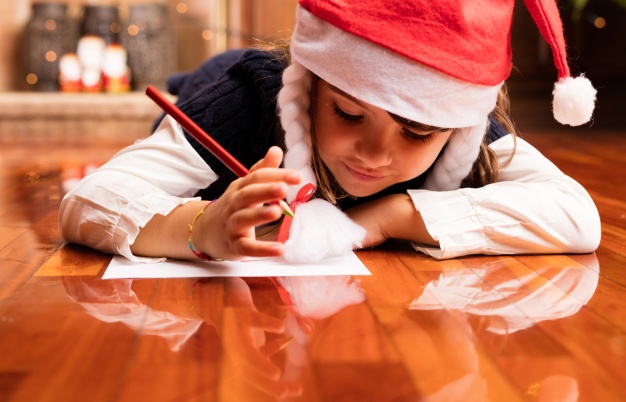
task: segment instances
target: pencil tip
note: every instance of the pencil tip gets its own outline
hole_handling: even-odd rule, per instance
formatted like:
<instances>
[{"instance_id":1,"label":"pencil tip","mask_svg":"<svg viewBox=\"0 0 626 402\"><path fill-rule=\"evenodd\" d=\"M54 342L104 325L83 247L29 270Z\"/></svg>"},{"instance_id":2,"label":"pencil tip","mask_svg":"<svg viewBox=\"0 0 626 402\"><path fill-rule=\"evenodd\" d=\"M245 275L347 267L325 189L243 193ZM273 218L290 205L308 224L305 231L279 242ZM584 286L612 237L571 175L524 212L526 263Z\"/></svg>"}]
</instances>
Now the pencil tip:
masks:
<instances>
[{"instance_id":1,"label":"pencil tip","mask_svg":"<svg viewBox=\"0 0 626 402\"><path fill-rule=\"evenodd\" d=\"M292 219L294 216L294 214L287 203L286 202L281 200L280 202L279 200L279 205L280 205L283 211L283 214L291 217Z\"/></svg>"}]
</instances>

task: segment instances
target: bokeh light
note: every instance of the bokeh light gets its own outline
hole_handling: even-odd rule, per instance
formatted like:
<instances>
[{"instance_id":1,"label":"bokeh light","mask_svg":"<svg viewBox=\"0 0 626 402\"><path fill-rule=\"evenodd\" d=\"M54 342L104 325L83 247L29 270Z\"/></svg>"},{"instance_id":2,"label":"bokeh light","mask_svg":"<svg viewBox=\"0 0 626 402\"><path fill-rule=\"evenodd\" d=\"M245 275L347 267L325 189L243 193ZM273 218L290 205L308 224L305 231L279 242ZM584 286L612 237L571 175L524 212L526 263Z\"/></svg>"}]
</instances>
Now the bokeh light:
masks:
<instances>
[{"instance_id":1,"label":"bokeh light","mask_svg":"<svg viewBox=\"0 0 626 402\"><path fill-rule=\"evenodd\" d=\"M37 75L33 73L31 73L26 76L26 82L31 85L33 85L37 83L38 79Z\"/></svg>"},{"instance_id":2,"label":"bokeh light","mask_svg":"<svg viewBox=\"0 0 626 402\"><path fill-rule=\"evenodd\" d=\"M137 25L133 24L132 24L128 26L127 30L128 34L132 36L136 36L139 32L139 28Z\"/></svg>"},{"instance_id":3,"label":"bokeh light","mask_svg":"<svg viewBox=\"0 0 626 402\"><path fill-rule=\"evenodd\" d=\"M213 37L213 32L209 29L204 29L202 33L202 38L207 41L210 41Z\"/></svg>"},{"instance_id":4,"label":"bokeh light","mask_svg":"<svg viewBox=\"0 0 626 402\"><path fill-rule=\"evenodd\" d=\"M122 28L121 24L118 22L113 22L110 26L110 31L113 33L117 34L117 33L121 32Z\"/></svg>"},{"instance_id":5,"label":"bokeh light","mask_svg":"<svg viewBox=\"0 0 626 402\"><path fill-rule=\"evenodd\" d=\"M57 53L51 50L46 52L45 57L48 62L52 62L56 61L57 57Z\"/></svg>"},{"instance_id":6,"label":"bokeh light","mask_svg":"<svg viewBox=\"0 0 626 402\"><path fill-rule=\"evenodd\" d=\"M176 11L181 14L183 14L187 12L188 11L188 7L186 3L182 2L178 2L176 6Z\"/></svg>"},{"instance_id":7,"label":"bokeh light","mask_svg":"<svg viewBox=\"0 0 626 402\"><path fill-rule=\"evenodd\" d=\"M605 27L606 25L606 21L605 19L601 17L597 17L594 21L594 24L596 28L601 29Z\"/></svg>"},{"instance_id":8,"label":"bokeh light","mask_svg":"<svg viewBox=\"0 0 626 402\"><path fill-rule=\"evenodd\" d=\"M44 24L45 28L49 31L51 31L55 30L57 25L55 20L51 19L47 19Z\"/></svg>"}]
</instances>

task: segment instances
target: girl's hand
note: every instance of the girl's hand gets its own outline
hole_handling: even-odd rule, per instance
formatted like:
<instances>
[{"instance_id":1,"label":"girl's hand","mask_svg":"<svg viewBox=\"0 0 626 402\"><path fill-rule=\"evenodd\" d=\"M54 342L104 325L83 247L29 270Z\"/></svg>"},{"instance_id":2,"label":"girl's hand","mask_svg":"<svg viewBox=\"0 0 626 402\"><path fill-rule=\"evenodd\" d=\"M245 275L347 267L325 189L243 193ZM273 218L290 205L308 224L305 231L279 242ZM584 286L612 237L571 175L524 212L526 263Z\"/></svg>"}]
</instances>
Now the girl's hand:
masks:
<instances>
[{"instance_id":1,"label":"girl's hand","mask_svg":"<svg viewBox=\"0 0 626 402\"><path fill-rule=\"evenodd\" d=\"M348 216L358 224L365 228L367 232L362 248L376 246L391 238L402 239L432 245L439 245L428 232L420 213L416 209L408 194L392 194L360 205L347 211Z\"/></svg>"},{"instance_id":2,"label":"girl's hand","mask_svg":"<svg viewBox=\"0 0 626 402\"><path fill-rule=\"evenodd\" d=\"M384 218L384 211L385 199L384 198L365 203L346 211L346 214L354 221L366 230L366 236L363 242L362 248L369 248L381 244L389 238L381 225L381 219ZM383 212L382 216L378 216Z\"/></svg>"},{"instance_id":3,"label":"girl's hand","mask_svg":"<svg viewBox=\"0 0 626 402\"><path fill-rule=\"evenodd\" d=\"M276 203L286 197L289 185L297 184L302 180L299 171L278 168L284 155L280 147L271 147L265 157L254 165L247 176L235 180L218 200L208 207L202 217L196 221L193 232L193 245L195 250L199 250L215 259L240 260L248 256L258 257L279 256L283 254L284 246L281 242L256 240L255 227L275 221L280 218L282 211Z\"/></svg>"}]
</instances>

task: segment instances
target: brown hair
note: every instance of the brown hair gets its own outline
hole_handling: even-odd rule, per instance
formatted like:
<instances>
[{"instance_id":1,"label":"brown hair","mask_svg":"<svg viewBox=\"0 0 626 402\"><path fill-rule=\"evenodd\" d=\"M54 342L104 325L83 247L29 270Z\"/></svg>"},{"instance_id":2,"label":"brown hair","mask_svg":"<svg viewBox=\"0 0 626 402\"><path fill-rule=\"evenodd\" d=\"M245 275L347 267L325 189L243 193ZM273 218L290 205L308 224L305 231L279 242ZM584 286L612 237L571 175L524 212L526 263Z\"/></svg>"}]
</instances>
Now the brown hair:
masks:
<instances>
[{"instance_id":1,"label":"brown hair","mask_svg":"<svg viewBox=\"0 0 626 402\"><path fill-rule=\"evenodd\" d=\"M510 101L506 84L503 84L499 92L496 105L492 112L492 116L500 123L505 130L513 136L514 146L510 156L499 166L496 154L489 146L488 138L486 136L480 147L479 155L468 175L462 182L461 187L478 188L497 181L499 168L506 166L511 162L515 151L517 134L513 123L509 115L510 109Z\"/></svg>"},{"instance_id":2,"label":"brown hair","mask_svg":"<svg viewBox=\"0 0 626 402\"><path fill-rule=\"evenodd\" d=\"M323 162L319 154L317 144L314 121L316 112L317 84L319 77L313 74L310 96L311 100L309 111L311 122L310 131L312 150L312 156L311 160L312 168L315 173L317 184L316 196L324 199L335 205L339 200L350 195L339 185L330 171Z\"/></svg>"}]
</instances>

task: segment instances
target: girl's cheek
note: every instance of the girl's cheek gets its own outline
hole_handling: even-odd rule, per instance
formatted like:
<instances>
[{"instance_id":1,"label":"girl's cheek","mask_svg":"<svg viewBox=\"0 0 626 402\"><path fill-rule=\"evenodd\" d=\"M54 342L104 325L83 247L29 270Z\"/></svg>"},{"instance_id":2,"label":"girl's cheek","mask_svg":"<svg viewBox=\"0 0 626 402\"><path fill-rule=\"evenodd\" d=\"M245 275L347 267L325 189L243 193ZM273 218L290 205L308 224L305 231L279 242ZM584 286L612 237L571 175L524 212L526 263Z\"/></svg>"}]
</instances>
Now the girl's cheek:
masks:
<instances>
[{"instance_id":1,"label":"girl's cheek","mask_svg":"<svg viewBox=\"0 0 626 402\"><path fill-rule=\"evenodd\" d=\"M358 129L350 125L344 125L336 125L333 130L329 132L331 140L337 144L348 144L354 141L358 133Z\"/></svg>"},{"instance_id":2,"label":"girl's cheek","mask_svg":"<svg viewBox=\"0 0 626 402\"><path fill-rule=\"evenodd\" d=\"M321 135L318 134L318 146L325 148L325 151L332 153L334 148L340 147L344 145L346 141L346 132L336 125L328 124L325 129Z\"/></svg>"}]
</instances>

